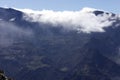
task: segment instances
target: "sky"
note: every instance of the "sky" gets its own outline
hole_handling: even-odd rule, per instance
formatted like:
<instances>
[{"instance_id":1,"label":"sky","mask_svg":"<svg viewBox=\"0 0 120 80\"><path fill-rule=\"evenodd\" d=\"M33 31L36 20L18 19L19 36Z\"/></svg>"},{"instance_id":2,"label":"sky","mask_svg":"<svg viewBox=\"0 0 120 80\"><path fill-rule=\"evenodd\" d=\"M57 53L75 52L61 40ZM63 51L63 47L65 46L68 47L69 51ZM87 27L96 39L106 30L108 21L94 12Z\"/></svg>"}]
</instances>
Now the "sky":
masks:
<instances>
[{"instance_id":1,"label":"sky","mask_svg":"<svg viewBox=\"0 0 120 80\"><path fill-rule=\"evenodd\" d=\"M120 0L0 0L0 7L9 7L22 8L20 9L26 8L36 10L41 10L45 9L49 10L62 11L68 10L69 11L75 11L80 10L85 7L87 7L99 9L107 11L116 13L120 13Z\"/></svg>"}]
</instances>

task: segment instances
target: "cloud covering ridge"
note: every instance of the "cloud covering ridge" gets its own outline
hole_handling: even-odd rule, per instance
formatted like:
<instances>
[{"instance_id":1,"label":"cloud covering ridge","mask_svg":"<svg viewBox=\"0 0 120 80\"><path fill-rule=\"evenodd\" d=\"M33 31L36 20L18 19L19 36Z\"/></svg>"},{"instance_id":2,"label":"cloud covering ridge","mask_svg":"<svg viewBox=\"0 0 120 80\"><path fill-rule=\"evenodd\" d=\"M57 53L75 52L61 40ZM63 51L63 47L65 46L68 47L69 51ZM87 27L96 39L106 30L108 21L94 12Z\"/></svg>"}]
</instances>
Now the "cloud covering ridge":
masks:
<instances>
[{"instance_id":1,"label":"cloud covering ridge","mask_svg":"<svg viewBox=\"0 0 120 80\"><path fill-rule=\"evenodd\" d=\"M104 13L100 15L96 16L93 12L97 10L98 9L90 8L83 8L82 10L78 11L58 11L48 10L36 11L29 9L17 9L19 10L23 12L24 12L24 14L23 19L24 19L31 22L41 22L47 24L47 23L52 24L55 28L58 25L62 25L63 28L73 29L78 31L87 32L85 33L96 32L104 32L104 29L102 28L112 25L113 22L115 22L115 18L117 18L117 16L114 16L113 18L112 13L107 14L105 13ZM111 19L113 20L110 20Z\"/></svg>"}]
</instances>

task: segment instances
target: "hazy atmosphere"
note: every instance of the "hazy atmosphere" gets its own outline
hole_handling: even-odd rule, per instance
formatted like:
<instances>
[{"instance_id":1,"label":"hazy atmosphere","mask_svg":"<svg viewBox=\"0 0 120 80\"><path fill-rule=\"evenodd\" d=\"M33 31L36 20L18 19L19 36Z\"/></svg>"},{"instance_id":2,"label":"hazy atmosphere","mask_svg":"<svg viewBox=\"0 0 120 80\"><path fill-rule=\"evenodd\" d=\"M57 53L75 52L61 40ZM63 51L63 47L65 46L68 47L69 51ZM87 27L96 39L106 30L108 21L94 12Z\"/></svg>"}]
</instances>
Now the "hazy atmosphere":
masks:
<instances>
[{"instance_id":1,"label":"hazy atmosphere","mask_svg":"<svg viewBox=\"0 0 120 80\"><path fill-rule=\"evenodd\" d=\"M0 80L120 80L120 0L0 0Z\"/></svg>"}]
</instances>

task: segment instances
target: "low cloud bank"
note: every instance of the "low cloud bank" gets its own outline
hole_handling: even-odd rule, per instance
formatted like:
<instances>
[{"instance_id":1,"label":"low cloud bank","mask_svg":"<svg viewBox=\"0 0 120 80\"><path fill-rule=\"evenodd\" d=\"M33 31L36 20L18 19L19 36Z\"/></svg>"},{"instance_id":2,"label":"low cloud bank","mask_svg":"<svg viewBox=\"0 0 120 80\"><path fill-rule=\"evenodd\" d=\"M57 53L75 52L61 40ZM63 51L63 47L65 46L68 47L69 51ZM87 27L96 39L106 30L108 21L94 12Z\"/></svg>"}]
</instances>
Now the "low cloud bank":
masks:
<instances>
[{"instance_id":1,"label":"low cloud bank","mask_svg":"<svg viewBox=\"0 0 120 80\"><path fill-rule=\"evenodd\" d=\"M33 22L41 22L47 24L47 23L52 24L55 28L58 25L60 25L67 29L75 30L84 32L88 33L93 32L104 32L104 29L102 28L110 26L114 22L116 17L114 16L113 18L112 13L107 14L105 13L101 15L96 16L93 12L94 11L97 9L89 8L84 8L80 11L56 11L48 10L36 11L28 9L17 9L25 13L26 14L22 17L26 20ZM114 19L110 21L109 19L112 19L110 18Z\"/></svg>"},{"instance_id":2,"label":"low cloud bank","mask_svg":"<svg viewBox=\"0 0 120 80\"><path fill-rule=\"evenodd\" d=\"M16 40L20 38L27 37L27 38L32 36L33 32L32 34L32 31L24 29L21 28L10 22L2 21L0 21L0 46L6 47L13 44L15 41Z\"/></svg>"}]
</instances>

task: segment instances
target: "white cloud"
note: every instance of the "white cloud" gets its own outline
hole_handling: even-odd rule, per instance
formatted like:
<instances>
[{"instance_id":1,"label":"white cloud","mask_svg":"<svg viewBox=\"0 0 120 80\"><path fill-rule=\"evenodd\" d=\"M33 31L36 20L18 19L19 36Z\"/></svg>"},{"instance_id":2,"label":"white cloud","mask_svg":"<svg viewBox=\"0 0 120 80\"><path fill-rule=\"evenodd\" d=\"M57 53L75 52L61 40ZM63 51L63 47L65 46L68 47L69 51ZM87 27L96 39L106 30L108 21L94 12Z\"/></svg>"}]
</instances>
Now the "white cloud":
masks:
<instances>
[{"instance_id":1,"label":"white cloud","mask_svg":"<svg viewBox=\"0 0 120 80\"><path fill-rule=\"evenodd\" d=\"M96 10L97 9L89 8L84 8L80 11L58 11L48 10L36 11L29 9L17 9L25 13L24 17L22 17L26 20L33 22L41 22L46 24L49 23L53 25L54 27L58 25L62 25L65 28L72 29L85 32L87 33L94 32L104 32L104 29L102 28L110 26L114 21L109 21L110 18L113 18L111 15L111 12L110 14L106 14L104 13L103 15L95 16L92 12ZM117 17L113 17L115 18Z\"/></svg>"},{"instance_id":2,"label":"white cloud","mask_svg":"<svg viewBox=\"0 0 120 80\"><path fill-rule=\"evenodd\" d=\"M31 30L23 29L14 24L10 22L2 21L0 21L0 46L5 47L6 47L13 44L15 41L15 39L16 41L18 37L19 39L25 37L29 38L30 37L34 34L33 33Z\"/></svg>"},{"instance_id":3,"label":"white cloud","mask_svg":"<svg viewBox=\"0 0 120 80\"><path fill-rule=\"evenodd\" d=\"M14 22L16 18L12 18L8 20L12 22L13 20Z\"/></svg>"}]
</instances>

